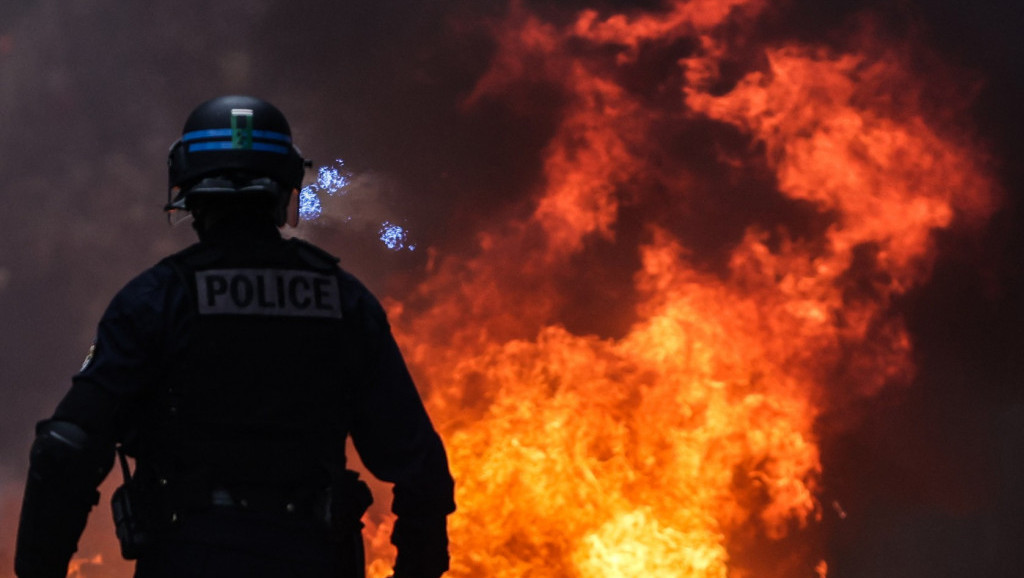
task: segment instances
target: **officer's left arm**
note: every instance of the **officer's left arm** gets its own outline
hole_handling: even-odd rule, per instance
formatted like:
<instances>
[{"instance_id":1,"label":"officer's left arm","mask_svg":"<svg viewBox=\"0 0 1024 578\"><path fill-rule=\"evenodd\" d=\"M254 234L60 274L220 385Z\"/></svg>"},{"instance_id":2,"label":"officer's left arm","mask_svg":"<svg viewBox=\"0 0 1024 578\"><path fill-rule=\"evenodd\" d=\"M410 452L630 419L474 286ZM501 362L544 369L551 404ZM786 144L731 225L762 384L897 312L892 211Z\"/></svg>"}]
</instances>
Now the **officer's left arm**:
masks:
<instances>
[{"instance_id":1,"label":"officer's left arm","mask_svg":"<svg viewBox=\"0 0 1024 578\"><path fill-rule=\"evenodd\" d=\"M71 422L47 420L37 425L36 438L31 450L29 476L26 484L17 539L15 570L18 578L64 578L91 508L98 502L99 494L96 489L112 467L114 454L113 445L91 437L82 428Z\"/></svg>"},{"instance_id":2,"label":"officer's left arm","mask_svg":"<svg viewBox=\"0 0 1024 578\"><path fill-rule=\"evenodd\" d=\"M56 408L53 419L75 422L92 435L119 441L131 425L135 404L159 378L166 354L164 344L169 339L165 334L178 316L175 312L183 307L186 296L171 269L158 266L137 277L115 296L99 323L95 341L81 370L72 377L72 386Z\"/></svg>"},{"instance_id":3,"label":"officer's left arm","mask_svg":"<svg viewBox=\"0 0 1024 578\"><path fill-rule=\"evenodd\" d=\"M136 280L115 297L100 323L95 344L83 368L72 380L72 386L58 406L52 418L38 423L31 452L29 472L23 500L16 547L15 568L18 578L64 578L89 514L99 497L97 489L112 467L115 441L120 437L118 416L152 376L147 376L158 339L153 334L157 329L152 309L143 305L152 295L144 288L155 286L153 281Z\"/></svg>"}]
</instances>

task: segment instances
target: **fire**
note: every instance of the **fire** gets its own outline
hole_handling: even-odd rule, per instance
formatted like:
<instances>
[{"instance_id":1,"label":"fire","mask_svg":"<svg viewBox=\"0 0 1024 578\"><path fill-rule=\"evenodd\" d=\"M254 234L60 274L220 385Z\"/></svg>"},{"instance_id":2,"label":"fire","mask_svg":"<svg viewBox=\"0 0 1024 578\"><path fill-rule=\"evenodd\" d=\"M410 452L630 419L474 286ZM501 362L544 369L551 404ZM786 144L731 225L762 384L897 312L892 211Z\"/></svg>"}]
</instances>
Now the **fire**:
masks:
<instances>
[{"instance_id":1,"label":"fire","mask_svg":"<svg viewBox=\"0 0 1024 578\"><path fill-rule=\"evenodd\" d=\"M516 2L494 31L498 52L464 104L470 113L483 100L497 101L526 116L529 86L553 87L561 98L559 116L538 162L542 178L527 207L500 227L478 232L472 251L431 256L426 282L387 306L398 338L450 453L460 509L451 518L452 578L566 578L827 576L830 563L812 548L793 550L798 558L763 555L761 544L806 538L823 515L818 420L826 409L913 379L912 338L891 305L898 297L927 280L935 257L931 234L938 229L981 224L999 201L981 147L931 112L936 80L913 70L902 52L866 32L846 50L783 40L753 48L744 33L776 7L765 0L667 0L661 10L609 14L585 9L567 24L548 23ZM368 575L377 578L391 574L390 519L367 516ZM711 259L688 225L696 227L724 190L734 202ZM579 289L626 278L628 288L588 304L573 300ZM68 578L112 567L99 556L74 559ZM759 210L765 207L786 207L787 220ZM621 327L600 320L629 318ZM828 510L847 516L834 500Z\"/></svg>"},{"instance_id":2,"label":"fire","mask_svg":"<svg viewBox=\"0 0 1024 578\"><path fill-rule=\"evenodd\" d=\"M67 578L84 578L93 573L89 570L103 565L103 558L102 554L97 554L90 558L75 557L70 561L67 576Z\"/></svg>"},{"instance_id":3,"label":"fire","mask_svg":"<svg viewBox=\"0 0 1024 578\"><path fill-rule=\"evenodd\" d=\"M760 543L807 531L822 514L816 420L826 405L908 381L913 375L910 335L891 309L893 299L927 279L933 258L932 230L984 220L996 202L983 157L960 135L935 124L924 112L922 84L896 52L879 50L866 35L862 52L848 53L797 43L763 47L763 60L722 91L720 70L735 47L726 31L755 21L769 6L757 1L679 0L660 12L607 15L586 11L564 28L543 21L516 4L496 32L500 50L466 104L505 98L514 110L519 87L533 82L557 86L567 103L543 155L543 182L528 217L479 234L475 253L436 259L430 277L412 296L390 305L397 332L449 448L460 510L451 518L452 577L708 577L781 575L792 561L759 560L741 555ZM624 218L646 206L690 206L697 213L708 188L700 167L689 166L664 147L664 132L694 130L698 124L743 135L746 151L720 151L717 170L725 180L753 165L771 173L776 196L811 213L817 227L764 226L756 214L743 226L720 270L699 262L682 233L655 216L642 229L635 265L581 258L623 240ZM614 306L633 309L633 323L620 335L604 336L571 330L560 315L574 307L559 290L590 281L581 261L633 278L633 299ZM650 95L629 84L628 75L650 51L669 53L691 38ZM804 575L827 575L827 561L813 555L797 563ZM373 546L371 576L386 576L386 552Z\"/></svg>"}]
</instances>

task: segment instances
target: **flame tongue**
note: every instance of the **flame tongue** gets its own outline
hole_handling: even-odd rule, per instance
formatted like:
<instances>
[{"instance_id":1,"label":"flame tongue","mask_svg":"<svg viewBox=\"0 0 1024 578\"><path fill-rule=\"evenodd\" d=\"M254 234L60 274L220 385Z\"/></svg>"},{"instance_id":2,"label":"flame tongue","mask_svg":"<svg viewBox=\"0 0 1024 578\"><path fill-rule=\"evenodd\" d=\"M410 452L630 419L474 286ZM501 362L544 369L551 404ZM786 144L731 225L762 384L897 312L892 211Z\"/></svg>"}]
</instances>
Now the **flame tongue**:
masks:
<instances>
[{"instance_id":1,"label":"flame tongue","mask_svg":"<svg viewBox=\"0 0 1024 578\"><path fill-rule=\"evenodd\" d=\"M921 80L904 71L899 58L830 53L818 47L798 45L766 47L766 67L747 73L728 92L712 91L731 46L718 38L725 23L738 26L762 13L765 3L706 0L674 4L658 14L602 17L590 10L562 30L515 8L499 37L500 51L469 102L515 93L517 83L538 81L559 86L568 103L544 155L545 184L529 218L481 236L475 256L443 258L413 297L392 307L411 365L430 392L428 403L448 442L461 510L452 518L453 576L567 577L780 575L785 569L781 560L734 561L744 544L779 539L820 514L815 496L821 467L813 427L824 400L876 393L885 384L907 382L913 373L908 332L888 309L893 298L926 279L933 258L929 232L952 224L957 215L982 219L992 210L993 189L975 153L927 122L914 98L895 103L870 89L913 91ZM764 231L756 215L733 243L726 268L717 275L694 265L683 238L652 216L637 268L620 272L635 280L635 322L616 339L573 333L558 315L568 307L557 289L576 274L573 259L615 239L624 207L666 202L693 206L700 201L701 175L659 144L665 123L708 123L741 133L754 145L745 156L717 158L723 180L748 166L764 166L774 174L775 194L809 205L826 224L817 238L796 230ZM683 38L697 39L661 86L680 86L675 99L656 98L625 87L622 72L645 50L667 49ZM823 560L813 557L797 562L807 575L826 572Z\"/></svg>"}]
</instances>

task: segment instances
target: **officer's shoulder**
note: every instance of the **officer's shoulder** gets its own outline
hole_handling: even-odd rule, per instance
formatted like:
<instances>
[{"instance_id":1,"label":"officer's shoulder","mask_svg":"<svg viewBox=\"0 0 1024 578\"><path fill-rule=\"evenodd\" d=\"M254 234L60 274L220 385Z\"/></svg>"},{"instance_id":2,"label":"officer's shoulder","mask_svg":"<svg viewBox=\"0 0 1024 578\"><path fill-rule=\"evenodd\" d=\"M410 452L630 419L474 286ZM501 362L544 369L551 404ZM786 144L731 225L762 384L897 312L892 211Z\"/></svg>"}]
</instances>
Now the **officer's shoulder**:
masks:
<instances>
[{"instance_id":1,"label":"officer's shoulder","mask_svg":"<svg viewBox=\"0 0 1024 578\"><path fill-rule=\"evenodd\" d=\"M358 311L363 319L378 330L388 331L390 327L387 314L382 304L375 294L361 281L352 274L342 269L341 274L343 286L342 292L349 296L349 306Z\"/></svg>"},{"instance_id":2,"label":"officer's shoulder","mask_svg":"<svg viewBox=\"0 0 1024 578\"><path fill-rule=\"evenodd\" d=\"M340 259L327 251L307 241L293 237L286 240L289 245L307 265L322 272L329 272L337 274L345 291L368 295L372 299L376 299L360 280L352 274L340 266Z\"/></svg>"},{"instance_id":3,"label":"officer's shoulder","mask_svg":"<svg viewBox=\"0 0 1024 578\"><path fill-rule=\"evenodd\" d=\"M340 259L319 247L301 239L293 238L287 240L293 246L303 260L310 266L321 271L334 273L340 281L343 304L343 308L348 316L359 311L361 317L372 320L373 324L385 328L389 327L385 310L378 299L365 284L354 275L340 266Z\"/></svg>"},{"instance_id":4,"label":"officer's shoulder","mask_svg":"<svg viewBox=\"0 0 1024 578\"><path fill-rule=\"evenodd\" d=\"M338 268L339 258L319 247L311 243L301 239L292 237L286 241L289 245L306 264L315 269L323 271L330 271Z\"/></svg>"},{"instance_id":5,"label":"officer's shoulder","mask_svg":"<svg viewBox=\"0 0 1024 578\"><path fill-rule=\"evenodd\" d=\"M202 268L215 262L222 258L223 253L219 248L203 243L195 243L187 247L162 259L156 266L174 269L183 265L193 268Z\"/></svg>"},{"instance_id":6,"label":"officer's shoulder","mask_svg":"<svg viewBox=\"0 0 1024 578\"><path fill-rule=\"evenodd\" d=\"M137 295L150 294L157 292L166 292L169 288L186 283L183 277L185 269L199 269L214 263L223 256L220 250L201 243L195 243L185 248L165 257L130 281L121 292Z\"/></svg>"},{"instance_id":7,"label":"officer's shoulder","mask_svg":"<svg viewBox=\"0 0 1024 578\"><path fill-rule=\"evenodd\" d=\"M163 301L169 287L173 285L175 276L174 269L167 264L167 259L163 260L139 273L131 279L114 295L108 308L109 312L121 311L123 312L157 308Z\"/></svg>"}]
</instances>

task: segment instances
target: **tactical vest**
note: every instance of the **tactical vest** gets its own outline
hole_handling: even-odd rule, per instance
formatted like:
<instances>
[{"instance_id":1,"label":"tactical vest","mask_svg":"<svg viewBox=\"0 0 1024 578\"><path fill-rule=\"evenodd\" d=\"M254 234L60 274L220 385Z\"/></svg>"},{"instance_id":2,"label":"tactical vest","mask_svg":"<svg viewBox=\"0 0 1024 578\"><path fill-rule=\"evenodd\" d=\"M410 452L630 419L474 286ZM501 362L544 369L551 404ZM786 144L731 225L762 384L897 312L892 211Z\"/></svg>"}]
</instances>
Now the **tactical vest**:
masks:
<instances>
[{"instance_id":1,"label":"tactical vest","mask_svg":"<svg viewBox=\"0 0 1024 578\"><path fill-rule=\"evenodd\" d=\"M195 246L165 260L175 270L188 293L188 310L169 331L167 375L145 413L149 423L140 424L138 471L159 499L161 511L202 507L212 491L221 488L255 495L308 496L332 484L332 479L345 469L345 441L351 421L352 397L359 382L364 343L354 326L360 314L335 258L302 241L276 239L271 242Z\"/></svg>"}]
</instances>

